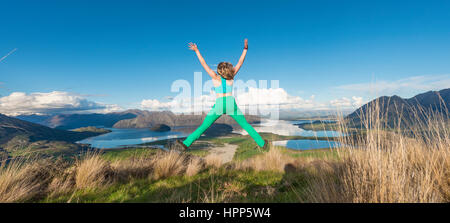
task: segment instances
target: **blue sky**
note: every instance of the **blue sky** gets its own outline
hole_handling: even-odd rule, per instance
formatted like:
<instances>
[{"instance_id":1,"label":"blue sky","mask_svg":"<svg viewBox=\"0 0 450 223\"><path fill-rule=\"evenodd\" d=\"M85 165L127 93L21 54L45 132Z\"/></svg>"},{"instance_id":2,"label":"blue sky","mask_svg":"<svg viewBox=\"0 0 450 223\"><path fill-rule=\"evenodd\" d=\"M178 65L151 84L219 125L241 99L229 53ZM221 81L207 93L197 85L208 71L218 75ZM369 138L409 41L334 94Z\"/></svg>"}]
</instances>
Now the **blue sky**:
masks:
<instances>
[{"instance_id":1,"label":"blue sky","mask_svg":"<svg viewBox=\"0 0 450 223\"><path fill-rule=\"evenodd\" d=\"M24 1L1 1L0 16L2 27L0 31L0 57L14 49L18 49L0 62L0 97L8 97L14 92L22 92L26 96L34 93L67 92L92 102L117 105L123 108L140 108L143 100L168 101L164 97L177 95L170 91L171 84L180 78L193 82L193 71L203 71L194 53L187 48L187 43L192 41L197 43L207 62L212 65L222 61L236 63L242 50L244 37L249 39L249 51L245 63L237 77L243 80L279 80L279 85L291 96L322 103L356 97L367 101L378 95L399 95L407 98L427 90L437 90L450 86L450 1L217 1ZM376 93L371 93L367 86L372 86ZM203 81L209 77L204 72ZM3 100L4 104L13 99Z\"/></svg>"}]
</instances>

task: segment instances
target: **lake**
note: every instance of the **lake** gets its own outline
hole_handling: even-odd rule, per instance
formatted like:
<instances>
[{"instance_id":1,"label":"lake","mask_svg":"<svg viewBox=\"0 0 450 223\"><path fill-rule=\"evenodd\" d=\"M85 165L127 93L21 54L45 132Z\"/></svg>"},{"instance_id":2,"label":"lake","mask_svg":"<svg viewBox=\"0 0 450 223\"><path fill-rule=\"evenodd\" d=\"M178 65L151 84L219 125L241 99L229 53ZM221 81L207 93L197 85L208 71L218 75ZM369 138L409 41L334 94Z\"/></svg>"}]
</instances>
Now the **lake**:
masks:
<instances>
[{"instance_id":1,"label":"lake","mask_svg":"<svg viewBox=\"0 0 450 223\"><path fill-rule=\"evenodd\" d=\"M333 137L342 135L336 131L319 131L307 130L300 128L293 124L299 124L311 122L310 120L297 120L293 121L275 120L268 120L258 124L251 124L257 132L268 132L280 135L287 136L297 136L328 137ZM243 130L232 131L243 135L248 135L248 133Z\"/></svg>"},{"instance_id":2,"label":"lake","mask_svg":"<svg viewBox=\"0 0 450 223\"><path fill-rule=\"evenodd\" d=\"M194 130L193 128L175 127L171 131L165 132L155 132L148 129L128 129L106 128L112 131L112 132L98 136L85 139L77 143L89 144L93 147L98 148L118 148L161 140L183 137L187 136ZM340 136L339 132L333 131L320 131L304 130L293 124L298 124L310 121L306 120L288 121L278 120L268 120L258 124L251 125L259 132L268 132L280 135L289 136L306 136L327 137ZM289 140L285 143L288 148L297 149L304 149L327 148L323 142L314 143L309 141L313 141L318 142L315 140ZM243 130L235 130L234 133L246 135L248 134ZM277 145L282 142L276 141ZM299 146L293 146L295 145L301 145Z\"/></svg>"},{"instance_id":3,"label":"lake","mask_svg":"<svg viewBox=\"0 0 450 223\"><path fill-rule=\"evenodd\" d=\"M338 142L322 140L310 140L302 139L300 140L286 140L276 141L272 142L273 145L278 146L283 146L290 149L299 150L321 149L326 148L332 148L339 147L340 144Z\"/></svg>"},{"instance_id":4,"label":"lake","mask_svg":"<svg viewBox=\"0 0 450 223\"><path fill-rule=\"evenodd\" d=\"M129 145L134 145L161 140L175 138L184 137L188 135L188 134L181 131L175 131L177 130L166 132L155 132L148 129L125 129L109 128L105 128L112 131L112 132L98 136L88 138L78 142L78 143L89 144L93 147L98 148L116 148L123 147Z\"/></svg>"}]
</instances>

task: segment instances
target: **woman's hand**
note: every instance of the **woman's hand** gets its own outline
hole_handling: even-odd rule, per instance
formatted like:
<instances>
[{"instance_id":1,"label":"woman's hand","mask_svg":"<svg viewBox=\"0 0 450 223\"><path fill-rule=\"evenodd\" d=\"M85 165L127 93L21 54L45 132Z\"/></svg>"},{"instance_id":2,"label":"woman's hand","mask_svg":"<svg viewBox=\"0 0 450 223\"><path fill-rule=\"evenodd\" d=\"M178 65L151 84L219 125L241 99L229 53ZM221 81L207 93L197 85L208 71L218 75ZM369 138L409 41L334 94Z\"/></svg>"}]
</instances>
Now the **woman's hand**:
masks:
<instances>
[{"instance_id":1,"label":"woman's hand","mask_svg":"<svg viewBox=\"0 0 450 223\"><path fill-rule=\"evenodd\" d=\"M244 42L244 49L240 58L238 62L234 68L235 68L235 74L237 74L237 73L241 67L245 59L248 48L248 39L245 39Z\"/></svg>"},{"instance_id":2,"label":"woman's hand","mask_svg":"<svg viewBox=\"0 0 450 223\"><path fill-rule=\"evenodd\" d=\"M202 56L199 50L198 49L197 45L194 43L191 42L187 45L189 45L189 49L195 51L196 54L200 62L203 67L211 77L211 78L215 79L217 78L217 74L208 66L205 60Z\"/></svg>"},{"instance_id":3,"label":"woman's hand","mask_svg":"<svg viewBox=\"0 0 450 223\"><path fill-rule=\"evenodd\" d=\"M197 45L194 43L191 42L187 45L189 45L189 49L195 51L199 50L198 49Z\"/></svg>"}]
</instances>

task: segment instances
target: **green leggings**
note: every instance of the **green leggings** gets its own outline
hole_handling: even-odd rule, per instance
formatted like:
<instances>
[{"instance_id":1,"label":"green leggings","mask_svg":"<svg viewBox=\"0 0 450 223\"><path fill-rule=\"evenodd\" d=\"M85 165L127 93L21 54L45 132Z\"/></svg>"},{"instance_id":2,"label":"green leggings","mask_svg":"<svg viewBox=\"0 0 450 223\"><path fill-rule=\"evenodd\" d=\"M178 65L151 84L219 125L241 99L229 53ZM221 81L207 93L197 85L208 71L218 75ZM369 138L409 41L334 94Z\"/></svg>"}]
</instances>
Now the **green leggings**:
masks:
<instances>
[{"instance_id":1,"label":"green leggings","mask_svg":"<svg viewBox=\"0 0 450 223\"><path fill-rule=\"evenodd\" d=\"M232 117L242 128L248 132L248 133L255 141L260 147L263 147L265 143L261 136L257 133L253 127L247 122L243 114L238 107L233 96L228 96L222 97L217 98L215 104L205 118L202 124L191 134L182 142L188 147L203 134L206 129L210 127L222 114L226 114Z\"/></svg>"}]
</instances>

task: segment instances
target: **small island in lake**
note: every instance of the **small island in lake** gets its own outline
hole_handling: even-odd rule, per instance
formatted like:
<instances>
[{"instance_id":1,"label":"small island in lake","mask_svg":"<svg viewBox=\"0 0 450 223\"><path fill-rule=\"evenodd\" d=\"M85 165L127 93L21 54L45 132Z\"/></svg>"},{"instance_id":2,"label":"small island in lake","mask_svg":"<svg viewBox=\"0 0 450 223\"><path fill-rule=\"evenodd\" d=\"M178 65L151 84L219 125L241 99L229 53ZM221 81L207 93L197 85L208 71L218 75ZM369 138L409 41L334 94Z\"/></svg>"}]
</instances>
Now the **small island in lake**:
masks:
<instances>
[{"instance_id":1,"label":"small island in lake","mask_svg":"<svg viewBox=\"0 0 450 223\"><path fill-rule=\"evenodd\" d=\"M204 135L208 137L214 137L223 136L232 133L233 129L233 127L227 124L215 123L214 122L204 133Z\"/></svg>"},{"instance_id":2,"label":"small island in lake","mask_svg":"<svg viewBox=\"0 0 450 223\"><path fill-rule=\"evenodd\" d=\"M330 130L335 131L338 129L337 126L337 122L334 120L312 120L309 122L294 124L300 128L307 130Z\"/></svg>"},{"instance_id":3,"label":"small island in lake","mask_svg":"<svg viewBox=\"0 0 450 223\"><path fill-rule=\"evenodd\" d=\"M157 124L153 126L149 129L152 131L159 132L166 132L171 130L171 129L168 125L162 124Z\"/></svg>"},{"instance_id":4,"label":"small island in lake","mask_svg":"<svg viewBox=\"0 0 450 223\"><path fill-rule=\"evenodd\" d=\"M95 126L90 126L86 127L83 127L71 130L77 132L89 132L101 134L104 134L112 132L112 131L107 129L94 127Z\"/></svg>"}]
</instances>

